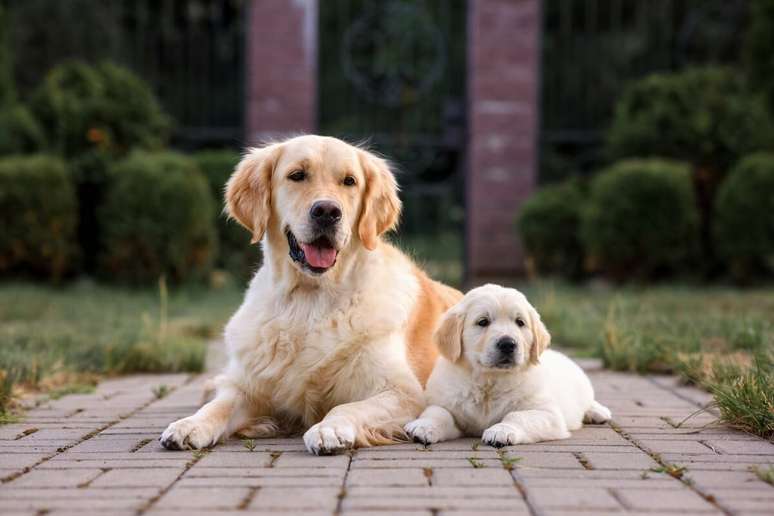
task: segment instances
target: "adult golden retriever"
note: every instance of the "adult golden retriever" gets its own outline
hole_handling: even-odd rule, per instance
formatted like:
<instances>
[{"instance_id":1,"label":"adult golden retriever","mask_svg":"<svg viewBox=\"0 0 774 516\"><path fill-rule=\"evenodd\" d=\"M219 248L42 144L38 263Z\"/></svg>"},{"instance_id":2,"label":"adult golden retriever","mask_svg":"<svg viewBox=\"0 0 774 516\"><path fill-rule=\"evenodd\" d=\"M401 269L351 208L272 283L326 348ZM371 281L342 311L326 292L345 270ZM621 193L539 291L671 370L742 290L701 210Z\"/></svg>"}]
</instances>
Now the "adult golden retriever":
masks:
<instances>
[{"instance_id":1,"label":"adult golden retriever","mask_svg":"<svg viewBox=\"0 0 774 516\"><path fill-rule=\"evenodd\" d=\"M404 437L402 426L418 416L424 405L422 389L438 355L430 337L441 314L462 297L458 291L429 279L409 258L379 237L396 226L401 208L395 179L385 160L335 138L307 135L249 150L228 182L225 193L228 213L253 233L253 242L262 242L265 261L250 283L242 305L224 329L229 360L224 372L215 379L216 396L193 415L173 423L162 433L161 442L168 449L207 448L233 432L252 437L269 437L307 427L303 440L310 453L328 454L352 447L388 443Z\"/></svg>"}]
</instances>

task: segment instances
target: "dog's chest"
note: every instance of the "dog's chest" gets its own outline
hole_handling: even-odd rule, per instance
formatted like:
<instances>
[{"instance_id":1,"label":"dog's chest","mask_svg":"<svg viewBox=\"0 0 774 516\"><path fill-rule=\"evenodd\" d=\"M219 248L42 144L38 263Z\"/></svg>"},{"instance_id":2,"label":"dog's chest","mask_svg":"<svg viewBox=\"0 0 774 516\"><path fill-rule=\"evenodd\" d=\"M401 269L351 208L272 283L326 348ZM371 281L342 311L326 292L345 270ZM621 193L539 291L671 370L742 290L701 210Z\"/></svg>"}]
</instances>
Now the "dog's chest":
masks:
<instances>
[{"instance_id":1,"label":"dog's chest","mask_svg":"<svg viewBox=\"0 0 774 516\"><path fill-rule=\"evenodd\" d=\"M496 382L478 384L474 383L462 386L454 400L452 409L456 422L466 434L479 435L486 429L502 420L507 413L518 409L525 401L524 393L505 385L501 385Z\"/></svg>"}]
</instances>

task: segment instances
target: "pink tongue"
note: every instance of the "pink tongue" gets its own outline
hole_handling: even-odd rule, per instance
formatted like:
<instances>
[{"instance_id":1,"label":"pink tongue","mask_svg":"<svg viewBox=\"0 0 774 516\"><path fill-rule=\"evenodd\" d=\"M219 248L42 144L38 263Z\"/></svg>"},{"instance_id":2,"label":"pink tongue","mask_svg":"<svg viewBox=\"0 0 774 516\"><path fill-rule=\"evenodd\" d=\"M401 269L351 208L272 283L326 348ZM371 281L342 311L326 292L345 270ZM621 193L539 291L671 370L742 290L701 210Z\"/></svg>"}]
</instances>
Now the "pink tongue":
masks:
<instances>
[{"instance_id":1,"label":"pink tongue","mask_svg":"<svg viewBox=\"0 0 774 516\"><path fill-rule=\"evenodd\" d=\"M318 268L330 268L335 262L337 253L333 248L325 247L323 248L308 244L299 244L304 252L307 262L312 266Z\"/></svg>"}]
</instances>

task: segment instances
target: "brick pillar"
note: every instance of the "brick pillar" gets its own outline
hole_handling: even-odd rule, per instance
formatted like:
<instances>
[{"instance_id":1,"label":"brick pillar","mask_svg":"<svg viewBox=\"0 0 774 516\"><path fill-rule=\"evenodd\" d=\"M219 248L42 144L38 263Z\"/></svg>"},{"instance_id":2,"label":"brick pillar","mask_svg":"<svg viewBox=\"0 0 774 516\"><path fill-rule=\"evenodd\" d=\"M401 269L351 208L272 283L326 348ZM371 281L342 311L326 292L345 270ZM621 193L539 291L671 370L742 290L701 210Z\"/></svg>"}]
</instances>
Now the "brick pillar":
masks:
<instances>
[{"instance_id":1,"label":"brick pillar","mask_svg":"<svg viewBox=\"0 0 774 516\"><path fill-rule=\"evenodd\" d=\"M520 205L535 189L537 174L538 98L540 46L540 0L470 0L468 18L468 115L469 119L468 164L466 187L466 242L467 278L520 274L524 272L523 254L514 226L514 220Z\"/></svg>"},{"instance_id":2,"label":"brick pillar","mask_svg":"<svg viewBox=\"0 0 774 516\"><path fill-rule=\"evenodd\" d=\"M247 45L246 138L249 145L264 139L300 132L314 132L317 125L317 26L318 0L251 0L249 8L246 41Z\"/></svg>"}]
</instances>

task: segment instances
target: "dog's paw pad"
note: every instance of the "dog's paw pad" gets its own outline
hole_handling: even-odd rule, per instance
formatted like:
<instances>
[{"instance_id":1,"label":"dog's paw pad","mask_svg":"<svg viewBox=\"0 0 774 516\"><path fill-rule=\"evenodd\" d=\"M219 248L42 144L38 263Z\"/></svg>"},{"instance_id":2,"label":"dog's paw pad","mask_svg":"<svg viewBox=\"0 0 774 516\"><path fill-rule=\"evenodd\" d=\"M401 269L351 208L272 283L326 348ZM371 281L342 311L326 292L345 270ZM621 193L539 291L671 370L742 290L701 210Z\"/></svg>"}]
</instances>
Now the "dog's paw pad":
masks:
<instances>
[{"instance_id":1,"label":"dog's paw pad","mask_svg":"<svg viewBox=\"0 0 774 516\"><path fill-rule=\"evenodd\" d=\"M420 418L409 423L404 426L404 429L409 436L416 442L427 445L439 442L440 438L440 433L433 423L433 422L428 419L422 419Z\"/></svg>"},{"instance_id":2,"label":"dog's paw pad","mask_svg":"<svg viewBox=\"0 0 774 516\"><path fill-rule=\"evenodd\" d=\"M512 425L504 423L498 423L485 430L482 436L482 441L483 443L496 448L500 448L506 446L518 444L522 441L523 432L518 428Z\"/></svg>"},{"instance_id":3,"label":"dog's paw pad","mask_svg":"<svg viewBox=\"0 0 774 516\"><path fill-rule=\"evenodd\" d=\"M316 455L332 455L354 447L356 433L356 429L350 423L341 421L331 422L323 421L314 425L305 433L303 437L305 445L308 451Z\"/></svg>"}]
</instances>

